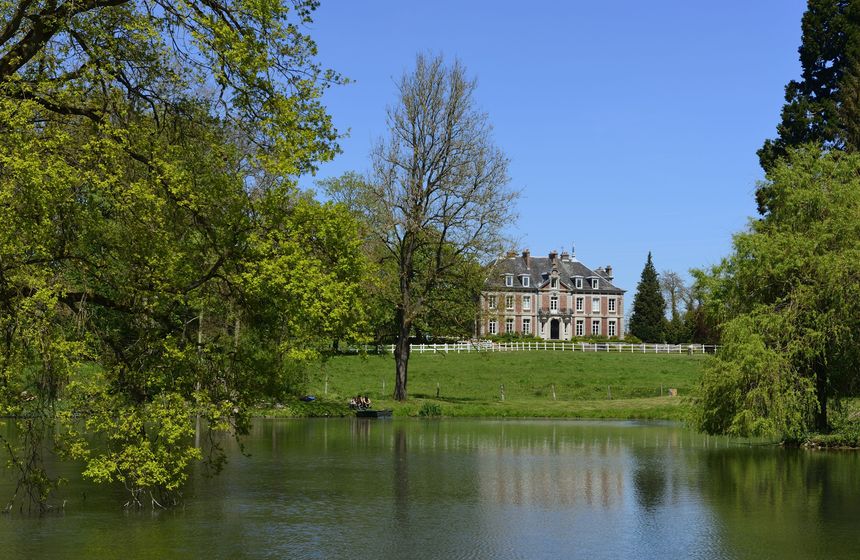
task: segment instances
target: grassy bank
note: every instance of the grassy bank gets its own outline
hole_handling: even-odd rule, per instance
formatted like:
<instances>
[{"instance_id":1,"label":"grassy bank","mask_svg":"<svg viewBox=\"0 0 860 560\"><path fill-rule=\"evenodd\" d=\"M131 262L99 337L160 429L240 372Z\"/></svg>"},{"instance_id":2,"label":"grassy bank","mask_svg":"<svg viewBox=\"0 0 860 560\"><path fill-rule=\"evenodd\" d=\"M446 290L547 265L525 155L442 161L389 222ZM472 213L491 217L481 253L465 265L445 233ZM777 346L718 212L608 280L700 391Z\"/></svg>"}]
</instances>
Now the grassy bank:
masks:
<instances>
[{"instance_id":1,"label":"grassy bank","mask_svg":"<svg viewBox=\"0 0 860 560\"><path fill-rule=\"evenodd\" d=\"M410 361L408 386L410 398L405 404L391 400L394 377L394 362L392 356L339 356L328 361L314 372L310 392L323 401L314 403L287 403L284 408L263 412L267 415L299 416L336 415L349 412L344 405L351 395L368 395L374 402L374 408L392 408L397 415L439 414L446 416L625 418L682 419L687 410L686 398L693 393L706 357L656 354L629 354L532 351L532 352L437 354L414 354ZM669 388L677 390L678 396L669 396Z\"/></svg>"}]
</instances>

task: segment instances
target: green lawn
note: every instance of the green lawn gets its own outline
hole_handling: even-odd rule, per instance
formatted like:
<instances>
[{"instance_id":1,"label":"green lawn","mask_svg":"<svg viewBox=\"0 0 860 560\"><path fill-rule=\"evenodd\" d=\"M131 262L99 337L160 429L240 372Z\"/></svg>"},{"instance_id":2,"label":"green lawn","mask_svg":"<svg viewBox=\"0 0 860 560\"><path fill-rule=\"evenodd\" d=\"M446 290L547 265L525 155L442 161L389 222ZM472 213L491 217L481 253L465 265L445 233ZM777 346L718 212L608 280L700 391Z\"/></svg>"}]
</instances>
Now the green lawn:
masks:
<instances>
[{"instance_id":1,"label":"green lawn","mask_svg":"<svg viewBox=\"0 0 860 560\"><path fill-rule=\"evenodd\" d=\"M577 417L592 418L682 418L687 410L687 398L693 393L706 357L684 355L533 351L525 352L486 353L414 354L410 360L408 385L409 399L406 403L398 403L390 399L394 380L394 359L390 356L339 356L331 359L314 372L310 392L327 401L346 402L353 394L367 394L374 402L374 408L393 408L398 415L416 415L425 403L438 405L445 416ZM669 388L677 389L679 397L668 397ZM302 412L312 414L315 405L311 404ZM500 386L504 386L504 402Z\"/></svg>"}]
</instances>

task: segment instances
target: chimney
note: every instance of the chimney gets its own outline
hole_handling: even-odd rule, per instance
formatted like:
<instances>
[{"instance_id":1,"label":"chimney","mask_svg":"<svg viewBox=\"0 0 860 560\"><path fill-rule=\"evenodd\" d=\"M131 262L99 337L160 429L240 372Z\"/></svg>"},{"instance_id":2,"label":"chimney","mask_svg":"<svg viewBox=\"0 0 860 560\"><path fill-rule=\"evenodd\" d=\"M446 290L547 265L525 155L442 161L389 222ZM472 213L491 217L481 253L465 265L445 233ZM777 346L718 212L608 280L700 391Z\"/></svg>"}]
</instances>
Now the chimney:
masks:
<instances>
[{"instance_id":1,"label":"chimney","mask_svg":"<svg viewBox=\"0 0 860 560\"><path fill-rule=\"evenodd\" d=\"M525 248L522 252L522 257L524 261L526 268L530 268L530 250Z\"/></svg>"},{"instance_id":2,"label":"chimney","mask_svg":"<svg viewBox=\"0 0 860 560\"><path fill-rule=\"evenodd\" d=\"M561 258L562 262L569 262L570 258L570 254L566 251L563 251L561 254Z\"/></svg>"},{"instance_id":3,"label":"chimney","mask_svg":"<svg viewBox=\"0 0 860 560\"><path fill-rule=\"evenodd\" d=\"M554 262L557 259L558 255L557 251L551 251L549 254L549 259Z\"/></svg>"},{"instance_id":4,"label":"chimney","mask_svg":"<svg viewBox=\"0 0 860 560\"><path fill-rule=\"evenodd\" d=\"M511 258L515 258L516 256L516 252L514 251L508 251L506 255L506 258L510 259Z\"/></svg>"},{"instance_id":5,"label":"chimney","mask_svg":"<svg viewBox=\"0 0 860 560\"><path fill-rule=\"evenodd\" d=\"M612 266L608 264L605 268L606 276L607 278L610 282L614 280Z\"/></svg>"}]
</instances>

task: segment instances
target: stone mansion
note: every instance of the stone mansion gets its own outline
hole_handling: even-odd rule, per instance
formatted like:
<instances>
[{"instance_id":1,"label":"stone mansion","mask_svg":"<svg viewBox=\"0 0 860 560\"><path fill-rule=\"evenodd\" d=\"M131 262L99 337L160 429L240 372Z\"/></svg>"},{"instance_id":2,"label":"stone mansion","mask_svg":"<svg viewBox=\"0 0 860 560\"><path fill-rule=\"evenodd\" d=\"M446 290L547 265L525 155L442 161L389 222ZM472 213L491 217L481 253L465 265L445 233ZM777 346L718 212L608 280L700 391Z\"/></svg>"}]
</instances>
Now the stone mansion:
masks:
<instances>
[{"instance_id":1,"label":"stone mansion","mask_svg":"<svg viewBox=\"0 0 860 560\"><path fill-rule=\"evenodd\" d=\"M481 298L481 317L479 323L478 336L512 333L535 336L551 340L569 340L585 336L623 337L623 296L625 291L613 285L612 266L590 269L577 260L575 256L563 251L560 256L555 250L546 257L533 257L526 249L520 256L513 252L495 262L485 283Z\"/></svg>"}]
</instances>

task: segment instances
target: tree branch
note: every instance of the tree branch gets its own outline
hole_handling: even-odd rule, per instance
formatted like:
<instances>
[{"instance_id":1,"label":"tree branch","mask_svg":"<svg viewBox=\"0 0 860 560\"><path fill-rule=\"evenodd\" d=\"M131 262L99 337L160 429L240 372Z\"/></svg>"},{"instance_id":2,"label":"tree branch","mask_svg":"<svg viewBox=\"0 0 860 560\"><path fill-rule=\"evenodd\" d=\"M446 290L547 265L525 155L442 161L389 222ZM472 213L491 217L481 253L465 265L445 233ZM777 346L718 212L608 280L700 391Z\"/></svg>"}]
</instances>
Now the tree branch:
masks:
<instances>
[{"instance_id":1,"label":"tree branch","mask_svg":"<svg viewBox=\"0 0 860 560\"><path fill-rule=\"evenodd\" d=\"M127 3L131 0L85 0L80 2L68 1L57 7L53 2L47 8L36 14L32 14L26 18L33 22L31 29L13 46L0 58L0 81L6 80L25 65L62 29L68 24L69 19L75 15L104 7L117 6ZM20 26L20 18L15 26L13 16L3 33L11 32L10 36L6 38L6 42L15 34ZM15 15L23 8L21 4ZM24 11L29 6L23 6Z\"/></svg>"}]
</instances>

